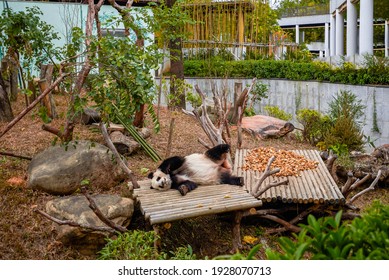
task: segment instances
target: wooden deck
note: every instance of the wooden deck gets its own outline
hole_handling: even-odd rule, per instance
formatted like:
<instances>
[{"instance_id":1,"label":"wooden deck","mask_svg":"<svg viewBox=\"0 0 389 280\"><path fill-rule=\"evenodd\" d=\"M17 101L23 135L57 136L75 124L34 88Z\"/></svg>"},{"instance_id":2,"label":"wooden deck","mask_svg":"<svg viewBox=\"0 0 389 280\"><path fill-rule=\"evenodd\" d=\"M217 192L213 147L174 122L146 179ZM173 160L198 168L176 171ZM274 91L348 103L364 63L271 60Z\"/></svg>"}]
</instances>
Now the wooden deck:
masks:
<instances>
[{"instance_id":1,"label":"wooden deck","mask_svg":"<svg viewBox=\"0 0 389 280\"><path fill-rule=\"evenodd\" d=\"M230 185L201 186L183 196L176 190L161 191L150 189L150 180L140 182L141 189L134 189L134 196L139 204L141 212L150 223L151 225L206 215L228 212L241 211L262 206L262 201L257 199L252 196L242 187Z\"/></svg>"},{"instance_id":2,"label":"wooden deck","mask_svg":"<svg viewBox=\"0 0 389 280\"><path fill-rule=\"evenodd\" d=\"M268 190L259 197L263 202L272 202L281 201L285 203L298 203L303 204L311 203L320 204L318 203L342 204L346 201L326 167L317 150L294 150L293 152L303 156L308 159L316 161L319 163L317 169L303 171L300 176L288 176L289 184L281 186L274 187ZM244 163L244 158L249 150L241 149L236 152L234 167L234 174L244 177L245 181L245 189L250 190L255 184L261 173L257 171L246 171L242 170ZM266 179L265 183L268 183L277 180L285 179L285 177L277 177L271 176Z\"/></svg>"}]
</instances>

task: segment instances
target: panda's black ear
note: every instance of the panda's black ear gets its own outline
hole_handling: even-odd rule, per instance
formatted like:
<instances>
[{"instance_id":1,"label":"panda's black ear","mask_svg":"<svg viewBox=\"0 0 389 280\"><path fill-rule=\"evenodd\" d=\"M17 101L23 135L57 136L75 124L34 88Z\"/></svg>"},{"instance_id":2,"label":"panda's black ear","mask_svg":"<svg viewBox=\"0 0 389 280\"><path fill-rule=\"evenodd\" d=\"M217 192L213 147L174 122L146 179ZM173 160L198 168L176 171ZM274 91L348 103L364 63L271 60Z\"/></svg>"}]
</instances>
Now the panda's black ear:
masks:
<instances>
[{"instance_id":1,"label":"panda's black ear","mask_svg":"<svg viewBox=\"0 0 389 280\"><path fill-rule=\"evenodd\" d=\"M155 173L151 172L148 174L148 178L151 179L153 178L153 174Z\"/></svg>"}]
</instances>

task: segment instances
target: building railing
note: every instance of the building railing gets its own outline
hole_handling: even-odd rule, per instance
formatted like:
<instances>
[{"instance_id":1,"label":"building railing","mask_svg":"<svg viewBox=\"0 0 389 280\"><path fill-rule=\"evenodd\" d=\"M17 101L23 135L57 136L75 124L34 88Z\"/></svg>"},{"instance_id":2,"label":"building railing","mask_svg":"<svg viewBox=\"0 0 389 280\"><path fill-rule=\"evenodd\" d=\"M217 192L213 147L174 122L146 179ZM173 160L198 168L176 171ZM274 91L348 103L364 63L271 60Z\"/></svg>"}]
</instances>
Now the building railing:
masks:
<instances>
[{"instance_id":1,"label":"building railing","mask_svg":"<svg viewBox=\"0 0 389 280\"><path fill-rule=\"evenodd\" d=\"M282 12L281 16L282 18L289 17L307 16L316 15L320 15L329 14L329 4L320 4L322 5L309 6L305 7L293 8L286 9L286 10Z\"/></svg>"}]
</instances>

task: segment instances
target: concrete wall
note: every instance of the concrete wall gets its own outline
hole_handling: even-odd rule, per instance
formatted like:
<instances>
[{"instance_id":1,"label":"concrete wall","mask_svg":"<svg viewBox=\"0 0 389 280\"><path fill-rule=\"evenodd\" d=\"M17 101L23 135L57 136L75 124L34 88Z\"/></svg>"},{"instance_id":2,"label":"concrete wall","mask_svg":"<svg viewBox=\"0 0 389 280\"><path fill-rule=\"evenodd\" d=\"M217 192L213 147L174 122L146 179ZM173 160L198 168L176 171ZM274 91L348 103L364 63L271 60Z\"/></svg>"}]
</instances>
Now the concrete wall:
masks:
<instances>
[{"instance_id":1,"label":"concrete wall","mask_svg":"<svg viewBox=\"0 0 389 280\"><path fill-rule=\"evenodd\" d=\"M363 134L371 138L376 146L389 143L389 111L386 106L389 104L389 87L363 86L358 86L310 81L293 81L273 79L274 80L259 80L263 83L269 85L268 98L263 100L256 107L256 113L261 114L265 114L263 109L265 105L276 106L294 116L298 110L303 108L314 109L326 114L329 108L328 104L340 90L345 90L350 91L356 95L359 100L366 106L365 114L360 120L363 124ZM243 88L253 83L251 79L205 79L187 78L186 81L192 85L198 85L203 92L207 93L207 96L212 97L211 85L214 81L219 89L227 88L229 95L229 100L233 99L234 84L237 82L243 83ZM372 132L374 113L374 102L376 109L377 123L380 133ZM297 126L301 126L294 118L293 123ZM366 146L366 150L371 150L371 147Z\"/></svg>"}]
</instances>

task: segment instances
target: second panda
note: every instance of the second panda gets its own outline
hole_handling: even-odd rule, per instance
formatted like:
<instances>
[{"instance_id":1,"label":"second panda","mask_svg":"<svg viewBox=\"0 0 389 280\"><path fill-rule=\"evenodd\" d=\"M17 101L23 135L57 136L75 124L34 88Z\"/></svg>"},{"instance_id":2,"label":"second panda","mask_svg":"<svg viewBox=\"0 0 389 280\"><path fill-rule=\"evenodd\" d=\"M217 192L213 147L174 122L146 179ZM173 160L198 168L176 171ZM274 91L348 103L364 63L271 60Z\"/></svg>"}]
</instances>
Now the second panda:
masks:
<instances>
[{"instance_id":1,"label":"second panda","mask_svg":"<svg viewBox=\"0 0 389 280\"><path fill-rule=\"evenodd\" d=\"M233 176L231 168L227 160L227 155L230 150L230 146L227 144L220 144L208 150L204 154L196 153L184 157L176 156L165 159L157 169L155 172L151 172L148 176L151 180L151 188L159 190L177 189L183 196L200 185L229 184L242 186L244 185L244 181L243 177Z\"/></svg>"}]
</instances>

